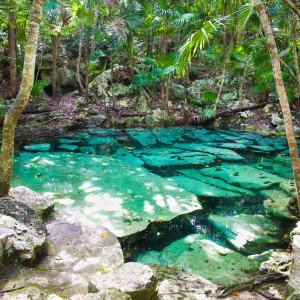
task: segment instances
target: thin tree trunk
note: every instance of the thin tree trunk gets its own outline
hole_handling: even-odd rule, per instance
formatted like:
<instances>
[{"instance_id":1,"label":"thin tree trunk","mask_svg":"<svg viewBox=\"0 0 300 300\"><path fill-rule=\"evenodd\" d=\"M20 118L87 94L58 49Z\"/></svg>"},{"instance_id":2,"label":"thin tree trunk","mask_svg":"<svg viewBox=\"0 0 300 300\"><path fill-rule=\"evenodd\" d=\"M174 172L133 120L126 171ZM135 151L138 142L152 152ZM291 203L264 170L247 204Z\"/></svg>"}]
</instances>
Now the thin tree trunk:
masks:
<instances>
[{"instance_id":1,"label":"thin tree trunk","mask_svg":"<svg viewBox=\"0 0 300 300\"><path fill-rule=\"evenodd\" d=\"M242 79L239 89L239 107L242 107L243 93L243 89L246 75L247 75L248 68L251 60L252 58L251 54L250 53L250 57L247 62L244 70Z\"/></svg>"},{"instance_id":2,"label":"thin tree trunk","mask_svg":"<svg viewBox=\"0 0 300 300\"><path fill-rule=\"evenodd\" d=\"M290 23L291 27L291 30L293 42L293 47L294 61L294 65L296 70L297 78L297 91L298 97L300 94L300 73L298 61L297 48L297 41L296 22L292 20Z\"/></svg>"},{"instance_id":3,"label":"thin tree trunk","mask_svg":"<svg viewBox=\"0 0 300 300\"><path fill-rule=\"evenodd\" d=\"M93 35L95 32L95 28L96 28L99 15L99 4L95 4L95 14L93 27L92 32ZM93 38L91 42L91 50L90 54L93 55L95 55L96 41L95 36L93 36Z\"/></svg>"},{"instance_id":4,"label":"thin tree trunk","mask_svg":"<svg viewBox=\"0 0 300 300\"><path fill-rule=\"evenodd\" d=\"M226 75L226 58L227 52L226 54L227 42L226 28L224 25L223 42L223 66L222 79L221 84L217 97L217 98L213 109L215 113L216 112L219 101L222 91Z\"/></svg>"},{"instance_id":5,"label":"thin tree trunk","mask_svg":"<svg viewBox=\"0 0 300 300\"><path fill-rule=\"evenodd\" d=\"M168 77L166 80L166 86L165 101L165 118L168 118L169 116L168 102L169 100L169 86L170 80Z\"/></svg>"},{"instance_id":6,"label":"thin tree trunk","mask_svg":"<svg viewBox=\"0 0 300 300\"><path fill-rule=\"evenodd\" d=\"M298 17L299 19L300 17L300 10L297 5L293 2L288 0L283 0L294 12Z\"/></svg>"},{"instance_id":7,"label":"thin tree trunk","mask_svg":"<svg viewBox=\"0 0 300 300\"><path fill-rule=\"evenodd\" d=\"M82 49L82 43L81 38L82 38L80 35L79 40L79 47L77 63L76 75L76 79L79 85L82 92L83 93L85 93L85 90L82 84L80 76L80 65Z\"/></svg>"},{"instance_id":8,"label":"thin tree trunk","mask_svg":"<svg viewBox=\"0 0 300 300\"><path fill-rule=\"evenodd\" d=\"M164 30L162 44L162 54L165 55L166 55L167 51L167 33L166 35L167 30L167 26L165 23L164 28Z\"/></svg>"},{"instance_id":9,"label":"thin tree trunk","mask_svg":"<svg viewBox=\"0 0 300 300\"><path fill-rule=\"evenodd\" d=\"M17 77L16 56L16 22L15 5L15 1L13 0L11 2L10 0L9 15L8 35L9 53L9 61L10 81L10 85L8 95L9 98L15 98L17 95Z\"/></svg>"},{"instance_id":10,"label":"thin tree trunk","mask_svg":"<svg viewBox=\"0 0 300 300\"><path fill-rule=\"evenodd\" d=\"M45 0L34 0L31 13L28 38L28 42L26 45L26 52L24 62L23 74L19 93L16 99L6 115L4 120L2 146L0 156L0 197L8 194L10 187L12 173L14 149L14 135L17 122L21 114L28 102L33 85L36 54L40 23L42 15L42 12Z\"/></svg>"},{"instance_id":11,"label":"thin tree trunk","mask_svg":"<svg viewBox=\"0 0 300 300\"><path fill-rule=\"evenodd\" d=\"M88 89L89 81L89 42L87 41L85 45L85 67L86 71L85 82L85 107L87 108L89 105L89 93Z\"/></svg>"},{"instance_id":12,"label":"thin tree trunk","mask_svg":"<svg viewBox=\"0 0 300 300\"><path fill-rule=\"evenodd\" d=\"M253 0L254 4L264 31L268 46L272 63L273 70L276 87L279 98L280 103L282 110L286 128L286 133L294 175L296 185L298 205L298 213L300 217L300 167L299 156L294 131L293 123L291 113L287 96L284 84L280 65L280 61L276 44L273 32L267 15L264 7L261 0Z\"/></svg>"},{"instance_id":13,"label":"thin tree trunk","mask_svg":"<svg viewBox=\"0 0 300 300\"><path fill-rule=\"evenodd\" d=\"M163 77L162 84L162 90L161 94L162 100L161 99L162 104L162 108L165 109L165 99L164 101L165 95L165 80Z\"/></svg>"},{"instance_id":14,"label":"thin tree trunk","mask_svg":"<svg viewBox=\"0 0 300 300\"><path fill-rule=\"evenodd\" d=\"M53 64L52 77L52 97L56 98L56 75L57 69L56 65L57 51L57 36L53 35L51 35L52 47Z\"/></svg>"},{"instance_id":15,"label":"thin tree trunk","mask_svg":"<svg viewBox=\"0 0 300 300\"><path fill-rule=\"evenodd\" d=\"M135 66L134 55L134 43L133 38L131 34L128 34L127 36L128 50L128 56L130 67L130 76L131 84L133 84L134 70Z\"/></svg>"}]
</instances>

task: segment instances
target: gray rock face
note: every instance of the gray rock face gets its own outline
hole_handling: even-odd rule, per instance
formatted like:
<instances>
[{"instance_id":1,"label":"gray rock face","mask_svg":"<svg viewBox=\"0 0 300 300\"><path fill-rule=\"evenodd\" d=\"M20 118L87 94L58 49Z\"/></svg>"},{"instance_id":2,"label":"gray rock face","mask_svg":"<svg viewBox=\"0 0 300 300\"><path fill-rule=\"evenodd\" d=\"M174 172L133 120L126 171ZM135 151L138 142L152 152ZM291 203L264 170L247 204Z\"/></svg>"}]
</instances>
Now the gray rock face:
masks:
<instances>
[{"instance_id":1,"label":"gray rock face","mask_svg":"<svg viewBox=\"0 0 300 300\"><path fill-rule=\"evenodd\" d=\"M170 99L179 100L185 100L187 96L187 91L185 87L181 85L176 84L172 82L170 85L169 89L170 95Z\"/></svg>"},{"instance_id":2,"label":"gray rock face","mask_svg":"<svg viewBox=\"0 0 300 300\"><path fill-rule=\"evenodd\" d=\"M89 282L89 292L93 292L96 293L104 289L111 288L116 288L121 290L121 291L130 295L133 300L149 300L153 296L156 291L157 287L157 279L155 274L153 270L148 266L142 264L136 263L127 263L107 274L103 275L99 272L95 274Z\"/></svg>"},{"instance_id":3,"label":"gray rock face","mask_svg":"<svg viewBox=\"0 0 300 300\"><path fill-rule=\"evenodd\" d=\"M128 294L124 293L117 289L113 288L109 289L106 289L101 291L97 293L90 293L79 299L81 300L128 300L132 299Z\"/></svg>"},{"instance_id":4,"label":"gray rock face","mask_svg":"<svg viewBox=\"0 0 300 300\"><path fill-rule=\"evenodd\" d=\"M262 263L259 269L263 273L279 273L285 275L289 275L291 274L291 270L293 258L291 254L286 252L278 252L274 251L271 255L267 261L262 262Z\"/></svg>"},{"instance_id":5,"label":"gray rock face","mask_svg":"<svg viewBox=\"0 0 300 300\"><path fill-rule=\"evenodd\" d=\"M106 227L93 223L81 215L67 213L63 211L57 211L46 224L49 242L49 255L43 258L39 264L39 268L27 268L19 266L20 270L14 273L14 282L16 286L31 285L40 288L48 294L59 290L60 297L65 298L81 293L87 294L88 282L96 272L104 274L120 266L124 263L121 247L116 237ZM6 283L3 289L7 289L12 285L12 281Z\"/></svg>"},{"instance_id":6,"label":"gray rock face","mask_svg":"<svg viewBox=\"0 0 300 300\"><path fill-rule=\"evenodd\" d=\"M122 97L127 93L128 93L128 87L126 85L118 83L114 83L110 88L108 94L110 95L108 96L113 96L117 98L121 98Z\"/></svg>"},{"instance_id":7,"label":"gray rock face","mask_svg":"<svg viewBox=\"0 0 300 300\"><path fill-rule=\"evenodd\" d=\"M46 241L46 232L45 227L41 220L37 215L35 211L21 202L8 199L1 199L0 206L0 240L3 247L3 255L7 263L17 256L23 264L31 265L35 259L37 255L41 254L44 245Z\"/></svg>"},{"instance_id":8,"label":"gray rock face","mask_svg":"<svg viewBox=\"0 0 300 300\"><path fill-rule=\"evenodd\" d=\"M43 103L28 103L30 104L26 106L22 113L23 114L31 114L40 113L51 112L51 110L49 106L47 104Z\"/></svg>"},{"instance_id":9,"label":"gray rock face","mask_svg":"<svg viewBox=\"0 0 300 300\"><path fill-rule=\"evenodd\" d=\"M38 215L40 217L44 220L54 211L54 206L55 204L51 201L26 187L22 186L18 186L20 187L12 188L10 189L9 196L12 200L16 200L21 202L27 205L34 210Z\"/></svg>"},{"instance_id":10,"label":"gray rock face","mask_svg":"<svg viewBox=\"0 0 300 300\"><path fill-rule=\"evenodd\" d=\"M217 293L218 286L203 278L197 275L187 272L180 268L171 267L152 264L149 264L150 268L154 271L157 276L158 284L158 299L164 300L183 299L187 300L208 299L216 299L215 297Z\"/></svg>"},{"instance_id":11,"label":"gray rock face","mask_svg":"<svg viewBox=\"0 0 300 300\"><path fill-rule=\"evenodd\" d=\"M292 241L293 255L294 261L292 269L292 273L290 278L287 284L284 294L284 299L287 300L299 300L300 298L300 222L298 222L296 227L291 233L292 237Z\"/></svg>"},{"instance_id":12,"label":"gray rock face","mask_svg":"<svg viewBox=\"0 0 300 300\"><path fill-rule=\"evenodd\" d=\"M265 217L261 215L248 215L242 214L240 215L223 217L218 215L210 215L207 220L225 234L226 238L234 247L240 251L246 252L250 254L261 253L263 249L268 249L275 245L279 243L280 239L279 232L280 229L278 225L273 223L272 221Z\"/></svg>"},{"instance_id":13,"label":"gray rock face","mask_svg":"<svg viewBox=\"0 0 300 300\"><path fill-rule=\"evenodd\" d=\"M107 119L107 117L103 115L95 115L97 116L92 116L89 123L92 125L99 126Z\"/></svg>"}]
</instances>

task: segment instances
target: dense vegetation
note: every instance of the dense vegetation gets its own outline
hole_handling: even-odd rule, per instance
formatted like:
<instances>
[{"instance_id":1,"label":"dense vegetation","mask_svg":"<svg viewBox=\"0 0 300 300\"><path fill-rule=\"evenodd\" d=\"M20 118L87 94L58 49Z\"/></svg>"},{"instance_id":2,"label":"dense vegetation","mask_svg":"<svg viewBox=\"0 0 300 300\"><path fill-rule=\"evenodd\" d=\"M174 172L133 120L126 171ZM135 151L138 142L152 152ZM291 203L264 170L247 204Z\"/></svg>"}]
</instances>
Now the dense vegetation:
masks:
<instances>
[{"instance_id":1,"label":"dense vegetation","mask_svg":"<svg viewBox=\"0 0 300 300\"><path fill-rule=\"evenodd\" d=\"M11 174L13 136L16 124L21 113L28 101L30 93L36 102L45 91L54 98L62 93L57 86L57 67L73 69L76 74L76 80L85 98L85 106L89 107L89 101L98 101L97 96L89 88L89 83L98 75L111 68L112 82L119 73L112 70L120 65L125 67L130 93L145 93L152 98L161 99L161 105L165 112L165 119L170 118L169 97L169 90L171 83L183 78L190 81L200 71L209 74L219 74L218 88L204 93L201 99L189 99L195 105L205 103L204 116L210 118L214 116L219 105L224 105L221 100L225 79L231 76L231 80L239 86L239 99L242 106L245 78L251 85L251 93L262 102L268 101L271 94L279 98L285 122L288 141L297 185L300 191L300 166L289 103L293 103L300 93L300 74L298 62L299 49L298 26L297 21L300 16L298 5L288 0L267 2L263 5L260 0L250 0L246 2L224 0L220 1L128 0L124 1L110 0L34 0L1 0L0 5L1 75L2 87L6 81L10 88L1 100L0 114L4 116L9 108L5 100L17 98L7 114L4 126L3 145L1 153L0 184L0 195L7 193ZM38 7L44 7L37 43L37 61L32 51L30 60L26 61L26 51L35 44L32 19L39 23L39 11ZM49 83L41 77L39 65L48 60L52 64L52 79ZM115 107L114 92L107 106ZM33 85L29 82L34 74Z\"/></svg>"}]
</instances>

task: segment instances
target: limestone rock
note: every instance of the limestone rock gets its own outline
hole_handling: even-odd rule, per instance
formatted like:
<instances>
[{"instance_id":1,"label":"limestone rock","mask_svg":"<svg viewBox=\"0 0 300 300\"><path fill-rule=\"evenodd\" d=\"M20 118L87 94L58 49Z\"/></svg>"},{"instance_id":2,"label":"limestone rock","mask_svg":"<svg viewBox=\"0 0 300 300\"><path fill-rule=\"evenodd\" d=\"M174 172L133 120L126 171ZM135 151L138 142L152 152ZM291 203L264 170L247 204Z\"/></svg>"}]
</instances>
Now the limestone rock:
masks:
<instances>
[{"instance_id":1,"label":"limestone rock","mask_svg":"<svg viewBox=\"0 0 300 300\"><path fill-rule=\"evenodd\" d=\"M88 122L92 125L99 126L108 118L105 116L100 114L100 115L93 116L90 118L90 122Z\"/></svg>"},{"instance_id":2,"label":"limestone rock","mask_svg":"<svg viewBox=\"0 0 300 300\"><path fill-rule=\"evenodd\" d=\"M148 264L150 268L154 271L157 276L158 286L158 299L164 300L179 299L191 300L204 299L215 299L216 293L217 295L218 286L203 278L195 274L193 274L181 268L172 267L153 264Z\"/></svg>"},{"instance_id":3,"label":"limestone rock","mask_svg":"<svg viewBox=\"0 0 300 300\"><path fill-rule=\"evenodd\" d=\"M187 97L187 92L185 87L181 85L176 84L172 82L170 85L169 89L170 95L170 99L179 100L185 100Z\"/></svg>"},{"instance_id":4,"label":"limestone rock","mask_svg":"<svg viewBox=\"0 0 300 300\"><path fill-rule=\"evenodd\" d=\"M233 92L234 93L230 93L222 95L221 98L224 102L228 102L236 99L237 97L237 93Z\"/></svg>"},{"instance_id":5,"label":"limestone rock","mask_svg":"<svg viewBox=\"0 0 300 300\"><path fill-rule=\"evenodd\" d=\"M14 185L24 181L24 176L31 179L27 186L38 192L43 190L45 185L52 200L65 198L76 201L75 205L94 221L104 225L119 237L129 235L145 229L151 223L163 217L168 221L179 215L191 212L202 208L196 196L178 187L178 185L150 172L146 169L105 156L76 153L69 154L56 152L52 153L34 153L22 152L13 166L20 172L15 172ZM55 174L55 185L53 185L53 174ZM35 177L36 174L44 174L40 177ZM130 220L130 224L123 221ZM66 182L68 182L66 190Z\"/></svg>"},{"instance_id":6,"label":"limestone rock","mask_svg":"<svg viewBox=\"0 0 300 300\"><path fill-rule=\"evenodd\" d=\"M139 142L142 146L146 147L151 146L156 144L156 139L151 131L147 129L126 129L126 132L133 138Z\"/></svg>"},{"instance_id":7,"label":"limestone rock","mask_svg":"<svg viewBox=\"0 0 300 300\"><path fill-rule=\"evenodd\" d=\"M276 114L272 114L271 117L271 122L274 126L283 125L284 125L284 120L279 117L278 113L274 113Z\"/></svg>"},{"instance_id":8,"label":"limestone rock","mask_svg":"<svg viewBox=\"0 0 300 300\"><path fill-rule=\"evenodd\" d=\"M118 288L121 292L129 294L133 300L149 300L153 296L156 291L157 287L157 279L155 274L151 268L142 264L138 263L127 263L104 275L100 273L96 273L89 282L89 292L93 292L96 293L104 289L111 288Z\"/></svg>"},{"instance_id":9,"label":"limestone rock","mask_svg":"<svg viewBox=\"0 0 300 300\"><path fill-rule=\"evenodd\" d=\"M20 186L15 188L11 188L8 195L11 199L19 201L27 205L31 208L44 220L54 211L54 203L50 200L45 197L42 196L28 188L24 186Z\"/></svg>"},{"instance_id":10,"label":"limestone rock","mask_svg":"<svg viewBox=\"0 0 300 300\"><path fill-rule=\"evenodd\" d=\"M77 149L79 147L76 145L64 144L60 144L58 148L65 149L71 151L73 151Z\"/></svg>"},{"instance_id":11,"label":"limestone rock","mask_svg":"<svg viewBox=\"0 0 300 300\"><path fill-rule=\"evenodd\" d=\"M38 144L27 146L24 147L25 150L30 151L48 151L50 149L51 145L47 143L43 144Z\"/></svg>"},{"instance_id":12,"label":"limestone rock","mask_svg":"<svg viewBox=\"0 0 300 300\"><path fill-rule=\"evenodd\" d=\"M260 263L254 260L248 258L234 251L220 245L200 234L193 234L176 241L167 247L161 252L151 251L145 252L139 255L138 262L146 264L152 263L161 265L170 266L186 270L201 277L215 284L227 285L232 282L241 280L250 277L255 272L257 272Z\"/></svg>"},{"instance_id":13,"label":"limestone rock","mask_svg":"<svg viewBox=\"0 0 300 300\"><path fill-rule=\"evenodd\" d=\"M275 245L279 244L280 240L279 231L280 233L280 227L267 218L261 215L250 215L240 214L242 215L231 216L227 216L223 217L218 215L210 215L207 220L211 223L222 232L223 232L226 237L227 241L233 245L236 249L252 254L259 253L270 248L274 247Z\"/></svg>"},{"instance_id":14,"label":"limestone rock","mask_svg":"<svg viewBox=\"0 0 300 300\"><path fill-rule=\"evenodd\" d=\"M26 113L30 114L39 113L51 112L52 111L49 106L45 103L32 103L32 105L29 101L29 103L25 108L22 113L22 114L26 114Z\"/></svg>"},{"instance_id":15,"label":"limestone rock","mask_svg":"<svg viewBox=\"0 0 300 300\"><path fill-rule=\"evenodd\" d=\"M287 180L280 183L280 188L281 188L285 191L291 195L292 195L296 192L296 188L295 181L293 180Z\"/></svg>"},{"instance_id":16,"label":"limestone rock","mask_svg":"<svg viewBox=\"0 0 300 300\"><path fill-rule=\"evenodd\" d=\"M119 83L114 83L110 88L108 93L111 97L113 96L117 98L122 98L127 92L128 94L128 87L126 85Z\"/></svg>"},{"instance_id":17,"label":"limestone rock","mask_svg":"<svg viewBox=\"0 0 300 300\"><path fill-rule=\"evenodd\" d=\"M291 254L286 252L278 252L274 251L271 255L267 261L263 262L262 263L260 267L260 272L265 273L279 273L281 274L290 276L291 272L291 268L293 263L293 258Z\"/></svg>"},{"instance_id":18,"label":"limestone rock","mask_svg":"<svg viewBox=\"0 0 300 300\"><path fill-rule=\"evenodd\" d=\"M35 287L31 287L33 286L29 287L24 291L23 289L15 292L14 291L13 295L9 295L9 293L4 294L3 298L1 299L6 300L45 300L52 299L48 296L47 298L47 294L41 290ZM62 300L61 298L57 296L59 298L52 298L54 300Z\"/></svg>"},{"instance_id":19,"label":"limestone rock","mask_svg":"<svg viewBox=\"0 0 300 300\"><path fill-rule=\"evenodd\" d=\"M229 183L237 184L246 188L253 189L257 189L266 188L272 185L277 185L286 180L280 177L273 174L266 172L247 166L227 164L223 164L219 167L216 167L205 169L200 170L200 173L206 176L215 176L224 180Z\"/></svg>"},{"instance_id":20,"label":"limestone rock","mask_svg":"<svg viewBox=\"0 0 300 300\"><path fill-rule=\"evenodd\" d=\"M110 288L110 289L101 290L100 292L96 293L90 293L80 298L80 300L128 300L132 299L128 294L124 293L119 290L114 288ZM72 296L71 299L72 300L73 300Z\"/></svg>"},{"instance_id":21,"label":"limestone rock","mask_svg":"<svg viewBox=\"0 0 300 300\"><path fill-rule=\"evenodd\" d=\"M290 278L287 284L284 294L284 299L289 300L296 300L300 299L300 233L300 222L298 222L297 225L297 229L294 229L291 234L292 236L292 245L294 262L292 268L292 273Z\"/></svg>"},{"instance_id":22,"label":"limestone rock","mask_svg":"<svg viewBox=\"0 0 300 300\"><path fill-rule=\"evenodd\" d=\"M17 256L23 264L31 265L35 259L38 254L39 256L46 241L46 234L45 227L41 220L37 215L35 211L21 202L8 199L2 199L0 205L0 230L1 242L3 246L3 253L7 262Z\"/></svg>"}]
</instances>

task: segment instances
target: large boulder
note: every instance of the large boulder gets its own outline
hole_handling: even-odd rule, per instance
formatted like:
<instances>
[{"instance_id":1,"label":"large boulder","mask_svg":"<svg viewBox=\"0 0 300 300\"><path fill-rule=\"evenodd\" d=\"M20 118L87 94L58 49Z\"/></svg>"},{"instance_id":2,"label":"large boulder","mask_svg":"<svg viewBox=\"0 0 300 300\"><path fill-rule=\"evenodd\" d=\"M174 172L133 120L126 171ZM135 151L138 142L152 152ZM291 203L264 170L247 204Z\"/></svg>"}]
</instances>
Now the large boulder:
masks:
<instances>
[{"instance_id":1,"label":"large boulder","mask_svg":"<svg viewBox=\"0 0 300 300\"><path fill-rule=\"evenodd\" d=\"M114 83L110 88L108 92L109 96L111 97L122 98L127 92L128 94L128 87L126 85L119 83Z\"/></svg>"},{"instance_id":2,"label":"large boulder","mask_svg":"<svg viewBox=\"0 0 300 300\"><path fill-rule=\"evenodd\" d=\"M11 188L9 192L9 198L15 200L19 201L27 205L35 211L42 220L45 220L54 210L54 202L53 202L45 197L42 196L26 187L22 186L20 186L15 188Z\"/></svg>"},{"instance_id":3,"label":"large boulder","mask_svg":"<svg viewBox=\"0 0 300 300\"><path fill-rule=\"evenodd\" d=\"M107 117L101 114L100 115L92 116L90 119L90 125L100 126L107 118Z\"/></svg>"},{"instance_id":4,"label":"large boulder","mask_svg":"<svg viewBox=\"0 0 300 300\"><path fill-rule=\"evenodd\" d=\"M172 82L170 85L169 89L170 95L170 99L179 100L185 100L187 97L187 91L185 87L181 85L176 84Z\"/></svg>"},{"instance_id":5,"label":"large boulder","mask_svg":"<svg viewBox=\"0 0 300 300\"><path fill-rule=\"evenodd\" d=\"M74 90L78 90L79 86L76 80L76 75L74 71L69 69L65 69L59 68L57 71L57 76L56 80L57 88L59 88L60 89L62 94L73 92ZM41 74L41 79L42 79L46 80L52 87L52 70L42 70L40 74Z\"/></svg>"},{"instance_id":6,"label":"large boulder","mask_svg":"<svg viewBox=\"0 0 300 300\"><path fill-rule=\"evenodd\" d=\"M122 292L126 293L131 296L132 300L148 300L156 293L157 285L157 279L155 274L153 270L148 266L142 265L144 264L130 262L125 264L118 268L104 275L101 274L101 272L96 273L89 282L89 292L96 293L102 290L109 288L117 288Z\"/></svg>"},{"instance_id":7,"label":"large boulder","mask_svg":"<svg viewBox=\"0 0 300 300\"><path fill-rule=\"evenodd\" d=\"M42 253L43 246L46 242L46 231L45 226L34 210L21 202L8 199L1 199L0 206L0 231L1 243L3 247L3 256L8 263L11 260L16 257L23 263L27 265L32 265L36 257Z\"/></svg>"},{"instance_id":8,"label":"large boulder","mask_svg":"<svg viewBox=\"0 0 300 300\"><path fill-rule=\"evenodd\" d=\"M49 106L45 103L41 103L29 102L29 103L25 108L22 113L23 114L28 114L43 113L50 112L52 111Z\"/></svg>"}]
</instances>

